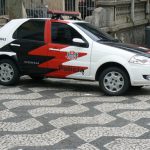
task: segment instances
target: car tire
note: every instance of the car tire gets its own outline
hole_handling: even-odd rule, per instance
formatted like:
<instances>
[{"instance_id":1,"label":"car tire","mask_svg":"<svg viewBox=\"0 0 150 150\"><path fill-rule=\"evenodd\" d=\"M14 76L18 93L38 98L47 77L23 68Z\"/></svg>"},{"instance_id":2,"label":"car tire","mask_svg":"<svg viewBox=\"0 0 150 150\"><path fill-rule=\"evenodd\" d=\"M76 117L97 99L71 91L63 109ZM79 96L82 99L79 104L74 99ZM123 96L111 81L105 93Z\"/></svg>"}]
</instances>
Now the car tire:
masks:
<instances>
[{"instance_id":1,"label":"car tire","mask_svg":"<svg viewBox=\"0 0 150 150\"><path fill-rule=\"evenodd\" d=\"M38 76L30 75L31 78L36 81L40 81L44 79L44 77L42 76Z\"/></svg>"},{"instance_id":2,"label":"car tire","mask_svg":"<svg viewBox=\"0 0 150 150\"><path fill-rule=\"evenodd\" d=\"M15 63L11 60L7 59L2 59L4 60L0 60L0 84L6 86L10 85L14 85L18 83L16 82L18 82L20 78L20 74L18 69Z\"/></svg>"},{"instance_id":3,"label":"car tire","mask_svg":"<svg viewBox=\"0 0 150 150\"><path fill-rule=\"evenodd\" d=\"M118 96L123 94L129 89L130 85L130 81L128 75L124 70L119 68L120 67L112 67L105 69L100 75L99 80L99 84L101 89L106 95L113 96Z\"/></svg>"}]
</instances>

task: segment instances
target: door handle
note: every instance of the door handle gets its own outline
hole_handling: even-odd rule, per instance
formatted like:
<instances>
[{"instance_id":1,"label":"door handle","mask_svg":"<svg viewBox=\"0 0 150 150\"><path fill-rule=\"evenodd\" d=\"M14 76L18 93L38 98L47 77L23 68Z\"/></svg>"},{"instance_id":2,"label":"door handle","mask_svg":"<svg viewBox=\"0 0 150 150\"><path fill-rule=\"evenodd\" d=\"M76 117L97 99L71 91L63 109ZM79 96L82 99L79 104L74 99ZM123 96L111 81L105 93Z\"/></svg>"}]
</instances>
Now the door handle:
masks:
<instances>
[{"instance_id":1,"label":"door handle","mask_svg":"<svg viewBox=\"0 0 150 150\"><path fill-rule=\"evenodd\" d=\"M49 48L49 50L54 51L60 51L60 49L53 48Z\"/></svg>"},{"instance_id":2,"label":"door handle","mask_svg":"<svg viewBox=\"0 0 150 150\"><path fill-rule=\"evenodd\" d=\"M20 44L10 44L11 46L20 47Z\"/></svg>"}]
</instances>

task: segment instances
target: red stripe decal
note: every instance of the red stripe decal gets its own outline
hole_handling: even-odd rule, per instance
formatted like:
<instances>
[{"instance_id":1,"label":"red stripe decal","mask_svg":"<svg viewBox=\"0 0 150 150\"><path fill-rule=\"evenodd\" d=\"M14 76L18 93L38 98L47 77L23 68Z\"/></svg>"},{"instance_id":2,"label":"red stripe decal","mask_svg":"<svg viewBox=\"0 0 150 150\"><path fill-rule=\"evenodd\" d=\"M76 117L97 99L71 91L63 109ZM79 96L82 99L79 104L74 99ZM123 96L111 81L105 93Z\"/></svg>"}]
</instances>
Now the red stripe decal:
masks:
<instances>
[{"instance_id":1,"label":"red stripe decal","mask_svg":"<svg viewBox=\"0 0 150 150\"><path fill-rule=\"evenodd\" d=\"M63 63L70 61L72 60L70 58L69 60L68 54L69 52L60 51L63 49L68 47L67 45L55 44L49 44L44 46L43 46L39 48L35 49L27 54L30 54L28 55L43 56L48 56L53 57L55 58L51 60L43 63L38 66L38 67L43 68L47 68L56 69L58 70L47 74L46 75L46 76L53 77L57 77L64 78L72 74L79 72L84 72L84 70L88 69L87 67L77 66L71 66L63 65ZM74 58L76 59L87 55L87 53L76 53L72 51L70 51L70 55L72 56L73 55L77 56ZM54 50L51 50L52 49Z\"/></svg>"}]
</instances>

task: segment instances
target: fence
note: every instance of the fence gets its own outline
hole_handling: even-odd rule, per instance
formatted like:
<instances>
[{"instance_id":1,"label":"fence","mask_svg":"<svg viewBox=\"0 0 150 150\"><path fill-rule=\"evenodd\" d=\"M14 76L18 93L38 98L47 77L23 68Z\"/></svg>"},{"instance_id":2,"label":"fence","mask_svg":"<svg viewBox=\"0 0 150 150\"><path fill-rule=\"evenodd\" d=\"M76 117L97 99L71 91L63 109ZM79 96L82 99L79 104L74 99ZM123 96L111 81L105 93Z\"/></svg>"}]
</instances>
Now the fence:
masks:
<instances>
[{"instance_id":1,"label":"fence","mask_svg":"<svg viewBox=\"0 0 150 150\"><path fill-rule=\"evenodd\" d=\"M25 0L24 3L24 5L27 15L28 18L47 18L48 16L47 12L48 8L41 3L36 0Z\"/></svg>"},{"instance_id":2,"label":"fence","mask_svg":"<svg viewBox=\"0 0 150 150\"><path fill-rule=\"evenodd\" d=\"M95 0L65 0L65 10L68 11L79 11L81 14L82 19L86 19L84 18L93 14L92 13L96 6L95 4Z\"/></svg>"},{"instance_id":3,"label":"fence","mask_svg":"<svg viewBox=\"0 0 150 150\"><path fill-rule=\"evenodd\" d=\"M0 15L6 15L6 7L5 0L0 0Z\"/></svg>"},{"instance_id":4,"label":"fence","mask_svg":"<svg viewBox=\"0 0 150 150\"><path fill-rule=\"evenodd\" d=\"M33 18L31 17L38 18L42 18L49 17L48 13L47 15L47 11L48 9L55 10L74 11L79 11L81 14L82 19L85 19L86 16L88 16L92 15L92 13L96 6L95 5L95 0L42 0L44 1L38 0L24 0L24 5L26 9L27 15L28 17Z\"/></svg>"}]
</instances>

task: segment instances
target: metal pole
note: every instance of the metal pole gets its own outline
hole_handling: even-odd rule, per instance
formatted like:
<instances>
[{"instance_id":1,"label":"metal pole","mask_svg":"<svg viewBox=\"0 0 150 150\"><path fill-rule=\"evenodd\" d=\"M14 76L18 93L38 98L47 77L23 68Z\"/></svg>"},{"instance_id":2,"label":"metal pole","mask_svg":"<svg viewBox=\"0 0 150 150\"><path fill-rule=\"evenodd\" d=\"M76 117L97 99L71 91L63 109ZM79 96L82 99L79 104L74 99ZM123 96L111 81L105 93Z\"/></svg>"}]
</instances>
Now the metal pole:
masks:
<instances>
[{"instance_id":1,"label":"metal pole","mask_svg":"<svg viewBox=\"0 0 150 150\"><path fill-rule=\"evenodd\" d=\"M67 3L66 0L63 0L63 8L62 8L64 12L67 8L64 6L66 6L65 3Z\"/></svg>"},{"instance_id":2,"label":"metal pole","mask_svg":"<svg viewBox=\"0 0 150 150\"><path fill-rule=\"evenodd\" d=\"M131 0L131 18L134 23L135 15L135 0Z\"/></svg>"},{"instance_id":3,"label":"metal pole","mask_svg":"<svg viewBox=\"0 0 150 150\"><path fill-rule=\"evenodd\" d=\"M149 14L150 12L150 0L147 0L146 9L146 13Z\"/></svg>"}]
</instances>

